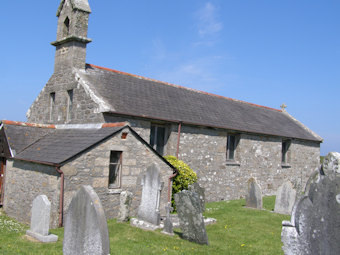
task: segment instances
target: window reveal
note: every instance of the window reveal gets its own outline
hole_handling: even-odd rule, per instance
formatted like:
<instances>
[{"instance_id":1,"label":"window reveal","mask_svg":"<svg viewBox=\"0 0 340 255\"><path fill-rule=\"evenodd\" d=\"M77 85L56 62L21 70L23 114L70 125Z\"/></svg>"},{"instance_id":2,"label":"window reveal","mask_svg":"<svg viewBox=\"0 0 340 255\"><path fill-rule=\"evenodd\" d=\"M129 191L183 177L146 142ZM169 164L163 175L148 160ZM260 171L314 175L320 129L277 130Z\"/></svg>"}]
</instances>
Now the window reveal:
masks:
<instances>
[{"instance_id":1,"label":"window reveal","mask_svg":"<svg viewBox=\"0 0 340 255\"><path fill-rule=\"evenodd\" d=\"M282 143L282 163L286 164L289 163L289 149L291 142L290 140L283 140Z\"/></svg>"},{"instance_id":2,"label":"window reveal","mask_svg":"<svg viewBox=\"0 0 340 255\"><path fill-rule=\"evenodd\" d=\"M237 135L228 135L227 138L227 151L226 156L227 160L235 160L235 152L237 144Z\"/></svg>"},{"instance_id":3,"label":"window reveal","mask_svg":"<svg viewBox=\"0 0 340 255\"><path fill-rule=\"evenodd\" d=\"M109 172L109 188L119 188L121 184L120 181L121 177L122 161L122 152L118 151L111 151L110 155Z\"/></svg>"}]
</instances>

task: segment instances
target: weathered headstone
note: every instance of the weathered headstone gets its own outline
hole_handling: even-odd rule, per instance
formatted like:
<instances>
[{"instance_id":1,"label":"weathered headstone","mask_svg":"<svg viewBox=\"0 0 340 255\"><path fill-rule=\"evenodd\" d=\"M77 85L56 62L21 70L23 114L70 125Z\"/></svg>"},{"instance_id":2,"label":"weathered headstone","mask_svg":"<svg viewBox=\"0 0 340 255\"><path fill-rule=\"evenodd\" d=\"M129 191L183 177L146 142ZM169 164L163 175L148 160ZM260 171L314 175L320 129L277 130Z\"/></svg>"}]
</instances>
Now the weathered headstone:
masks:
<instances>
[{"instance_id":1,"label":"weathered headstone","mask_svg":"<svg viewBox=\"0 0 340 255\"><path fill-rule=\"evenodd\" d=\"M110 247L107 223L104 211L98 196L92 187L83 185L77 192L72 199L67 212L65 222L63 248L63 255L69 255L87 254L96 255L106 255L110 253Z\"/></svg>"},{"instance_id":2,"label":"weathered headstone","mask_svg":"<svg viewBox=\"0 0 340 255\"><path fill-rule=\"evenodd\" d=\"M291 183L292 182L286 181L278 188L276 196L274 211L277 213L284 214L291 214L293 206L294 206L296 196L296 192Z\"/></svg>"},{"instance_id":3,"label":"weathered headstone","mask_svg":"<svg viewBox=\"0 0 340 255\"><path fill-rule=\"evenodd\" d=\"M31 220L30 229L26 231L26 234L42 242L55 242L58 240L58 236L49 233L50 216L51 204L46 195L39 195L33 200L31 212Z\"/></svg>"},{"instance_id":4,"label":"weathered headstone","mask_svg":"<svg viewBox=\"0 0 340 255\"><path fill-rule=\"evenodd\" d=\"M127 191L123 191L120 195L120 208L119 215L117 221L120 222L125 222L129 220L131 204L133 195L131 192Z\"/></svg>"},{"instance_id":5,"label":"weathered headstone","mask_svg":"<svg viewBox=\"0 0 340 255\"><path fill-rule=\"evenodd\" d=\"M340 254L340 173L339 169L340 165L340 153L329 153L324 160L323 165L318 172L314 173L310 178L306 186L305 192L305 196L298 200L294 206L291 216L291 221L284 221L282 229L281 237L283 244L283 250L286 255L297 254Z\"/></svg>"},{"instance_id":6,"label":"weathered headstone","mask_svg":"<svg viewBox=\"0 0 340 255\"><path fill-rule=\"evenodd\" d=\"M191 192L193 191L184 190L175 194L175 201L178 215L180 223L180 227L183 233L183 238L187 240L201 244L209 244L203 217L202 213L201 202L197 193Z\"/></svg>"},{"instance_id":7,"label":"weathered headstone","mask_svg":"<svg viewBox=\"0 0 340 255\"><path fill-rule=\"evenodd\" d=\"M257 184L254 178L250 178L248 181L248 191L246 197L246 206L249 207L258 209L262 209L262 194L260 186Z\"/></svg>"},{"instance_id":8,"label":"weathered headstone","mask_svg":"<svg viewBox=\"0 0 340 255\"><path fill-rule=\"evenodd\" d=\"M188 190L192 191L198 194L201 202L202 212L206 211L205 210L205 189L202 187L196 182L194 183L190 185L189 184Z\"/></svg>"},{"instance_id":9,"label":"weathered headstone","mask_svg":"<svg viewBox=\"0 0 340 255\"><path fill-rule=\"evenodd\" d=\"M143 188L142 191L141 203L138 210L138 219L151 223L156 226L160 224L160 209L159 211L160 203L160 192L162 188L162 185L159 172L159 166L155 163L148 167L145 175L143 176L142 183Z\"/></svg>"},{"instance_id":10,"label":"weathered headstone","mask_svg":"<svg viewBox=\"0 0 340 255\"><path fill-rule=\"evenodd\" d=\"M164 222L164 228L162 232L163 233L170 235L173 235L173 224L171 218L171 213L173 210L173 208L171 206L171 202L168 202L167 206L165 207L166 211L166 218Z\"/></svg>"}]
</instances>

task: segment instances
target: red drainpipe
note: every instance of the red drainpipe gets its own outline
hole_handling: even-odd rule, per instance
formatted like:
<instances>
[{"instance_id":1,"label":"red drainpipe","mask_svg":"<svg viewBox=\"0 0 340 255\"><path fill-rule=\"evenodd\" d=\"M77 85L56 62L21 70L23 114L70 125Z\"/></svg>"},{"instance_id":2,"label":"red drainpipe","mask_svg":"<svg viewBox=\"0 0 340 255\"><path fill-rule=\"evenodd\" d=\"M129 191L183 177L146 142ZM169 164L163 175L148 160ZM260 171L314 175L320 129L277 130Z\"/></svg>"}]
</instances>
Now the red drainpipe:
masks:
<instances>
[{"instance_id":1,"label":"red drainpipe","mask_svg":"<svg viewBox=\"0 0 340 255\"><path fill-rule=\"evenodd\" d=\"M177 148L176 157L178 160L179 154L179 149L180 141L181 127L182 123L180 122L179 122L178 127L178 131L177 144Z\"/></svg>"},{"instance_id":2,"label":"red drainpipe","mask_svg":"<svg viewBox=\"0 0 340 255\"><path fill-rule=\"evenodd\" d=\"M61 178L60 189L59 206L59 227L62 227L63 225L63 209L64 191L64 174L62 170L61 170L59 166L57 168L56 166L56 171L60 174Z\"/></svg>"}]
</instances>

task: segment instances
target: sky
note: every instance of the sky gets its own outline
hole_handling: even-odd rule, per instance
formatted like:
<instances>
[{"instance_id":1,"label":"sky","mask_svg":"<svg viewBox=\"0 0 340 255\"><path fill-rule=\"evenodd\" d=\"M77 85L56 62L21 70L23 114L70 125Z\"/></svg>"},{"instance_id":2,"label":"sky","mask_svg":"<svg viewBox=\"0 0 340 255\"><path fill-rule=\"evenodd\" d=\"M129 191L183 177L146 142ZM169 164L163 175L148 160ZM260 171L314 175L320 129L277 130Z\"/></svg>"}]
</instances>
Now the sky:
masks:
<instances>
[{"instance_id":1,"label":"sky","mask_svg":"<svg viewBox=\"0 0 340 255\"><path fill-rule=\"evenodd\" d=\"M161 0L103 0L99 1L89 0L92 11L90 15L88 37L94 40L87 46L87 63L93 64L168 82L216 94L278 109L284 102L287 112L325 139L321 146L321 156L331 151L340 151L340 0L276 0ZM60 0L17 0L1 2L0 29L1 33L0 48L0 119L26 121L26 112L53 73L55 48L49 43L56 40L57 17L56 13Z\"/></svg>"}]
</instances>

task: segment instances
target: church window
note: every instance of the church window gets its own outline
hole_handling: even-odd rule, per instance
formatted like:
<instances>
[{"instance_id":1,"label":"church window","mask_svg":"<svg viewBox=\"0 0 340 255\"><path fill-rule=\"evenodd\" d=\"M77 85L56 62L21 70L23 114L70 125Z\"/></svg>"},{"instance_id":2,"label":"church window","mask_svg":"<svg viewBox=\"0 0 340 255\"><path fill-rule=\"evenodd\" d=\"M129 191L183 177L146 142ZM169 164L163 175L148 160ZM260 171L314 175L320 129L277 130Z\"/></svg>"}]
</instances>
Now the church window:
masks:
<instances>
[{"instance_id":1,"label":"church window","mask_svg":"<svg viewBox=\"0 0 340 255\"><path fill-rule=\"evenodd\" d=\"M122 165L122 152L120 151L111 151L110 155L109 172L109 188L119 188L120 186L121 173Z\"/></svg>"},{"instance_id":2,"label":"church window","mask_svg":"<svg viewBox=\"0 0 340 255\"><path fill-rule=\"evenodd\" d=\"M67 16L64 22L63 31L63 37L65 37L69 35L69 29L70 21L68 17Z\"/></svg>"},{"instance_id":3,"label":"church window","mask_svg":"<svg viewBox=\"0 0 340 255\"><path fill-rule=\"evenodd\" d=\"M70 121L71 119L71 115L73 104L73 90L68 90L67 93L68 93L67 104L67 112L66 121Z\"/></svg>"},{"instance_id":4,"label":"church window","mask_svg":"<svg viewBox=\"0 0 340 255\"><path fill-rule=\"evenodd\" d=\"M163 155L164 151L164 148L166 140L165 136L166 132L165 133L166 129L165 127L160 125L156 125L152 124L151 126L150 135L150 145L161 155Z\"/></svg>"},{"instance_id":5,"label":"church window","mask_svg":"<svg viewBox=\"0 0 340 255\"><path fill-rule=\"evenodd\" d=\"M228 134L227 139L227 143L226 158L231 161L235 160L235 153L238 141L238 135L234 134Z\"/></svg>"},{"instance_id":6,"label":"church window","mask_svg":"<svg viewBox=\"0 0 340 255\"><path fill-rule=\"evenodd\" d=\"M289 149L291 142L290 140L283 140L282 143L282 164L288 164L289 162Z\"/></svg>"},{"instance_id":7,"label":"church window","mask_svg":"<svg viewBox=\"0 0 340 255\"><path fill-rule=\"evenodd\" d=\"M51 92L53 93L50 93L50 121L53 121L53 116L55 105L55 92Z\"/></svg>"}]
</instances>

